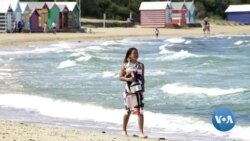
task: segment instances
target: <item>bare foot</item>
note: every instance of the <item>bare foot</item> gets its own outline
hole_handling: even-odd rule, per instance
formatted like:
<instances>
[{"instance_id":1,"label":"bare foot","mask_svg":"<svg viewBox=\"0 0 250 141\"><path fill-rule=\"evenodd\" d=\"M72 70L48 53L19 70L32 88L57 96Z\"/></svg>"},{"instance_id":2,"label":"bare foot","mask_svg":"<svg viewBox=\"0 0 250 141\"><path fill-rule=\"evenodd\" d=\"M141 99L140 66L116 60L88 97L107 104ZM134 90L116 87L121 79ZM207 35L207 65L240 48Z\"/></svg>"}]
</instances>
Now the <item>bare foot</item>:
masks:
<instances>
[{"instance_id":1,"label":"bare foot","mask_svg":"<svg viewBox=\"0 0 250 141\"><path fill-rule=\"evenodd\" d=\"M148 138L148 136L143 135L145 134L140 134L139 137L142 138Z\"/></svg>"},{"instance_id":2,"label":"bare foot","mask_svg":"<svg viewBox=\"0 0 250 141\"><path fill-rule=\"evenodd\" d=\"M128 137L128 133L125 131L123 131L122 134L123 136Z\"/></svg>"}]
</instances>

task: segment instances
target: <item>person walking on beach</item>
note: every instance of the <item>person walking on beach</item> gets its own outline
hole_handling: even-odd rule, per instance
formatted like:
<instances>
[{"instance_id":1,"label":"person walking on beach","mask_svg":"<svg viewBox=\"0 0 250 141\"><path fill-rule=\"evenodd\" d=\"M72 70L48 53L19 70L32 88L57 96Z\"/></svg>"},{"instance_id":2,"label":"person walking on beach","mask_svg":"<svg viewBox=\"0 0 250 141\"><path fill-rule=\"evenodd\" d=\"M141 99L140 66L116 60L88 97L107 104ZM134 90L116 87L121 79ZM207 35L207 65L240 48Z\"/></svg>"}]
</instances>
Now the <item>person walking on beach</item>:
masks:
<instances>
[{"instance_id":1,"label":"person walking on beach","mask_svg":"<svg viewBox=\"0 0 250 141\"><path fill-rule=\"evenodd\" d=\"M55 21L53 21L52 26L52 30L54 34L56 33L56 29L57 25L56 25Z\"/></svg>"},{"instance_id":2,"label":"person walking on beach","mask_svg":"<svg viewBox=\"0 0 250 141\"><path fill-rule=\"evenodd\" d=\"M158 27L156 27L155 30L155 35L157 39L158 37L160 32L159 31Z\"/></svg>"},{"instance_id":3,"label":"person walking on beach","mask_svg":"<svg viewBox=\"0 0 250 141\"><path fill-rule=\"evenodd\" d=\"M203 27L203 32L205 35L206 31L209 35L210 33L210 25L208 21L208 17L207 16L204 20Z\"/></svg>"},{"instance_id":4,"label":"person walking on beach","mask_svg":"<svg viewBox=\"0 0 250 141\"><path fill-rule=\"evenodd\" d=\"M125 89L123 93L124 102L125 106L126 113L124 114L123 121L123 134L124 136L128 136L127 130L127 126L131 113L137 115L138 115L138 123L140 132L139 137L144 138L148 138L144 134L143 128L144 124L144 120L143 109L144 105L143 101L144 83L145 83L144 78L144 64L138 61L137 60L139 56L138 51L136 48L129 48L126 54L120 71L119 78L121 81L125 81L126 82Z\"/></svg>"}]
</instances>

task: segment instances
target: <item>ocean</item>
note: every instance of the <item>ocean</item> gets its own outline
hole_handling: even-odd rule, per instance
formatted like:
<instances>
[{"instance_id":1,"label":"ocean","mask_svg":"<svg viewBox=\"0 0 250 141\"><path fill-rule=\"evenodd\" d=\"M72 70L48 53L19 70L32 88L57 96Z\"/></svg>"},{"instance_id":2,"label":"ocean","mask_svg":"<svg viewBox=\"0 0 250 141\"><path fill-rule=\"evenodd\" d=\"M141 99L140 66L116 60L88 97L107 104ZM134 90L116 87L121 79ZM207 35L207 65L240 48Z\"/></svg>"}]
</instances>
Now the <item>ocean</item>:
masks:
<instances>
[{"instance_id":1,"label":"ocean","mask_svg":"<svg viewBox=\"0 0 250 141\"><path fill-rule=\"evenodd\" d=\"M122 120L124 109L122 94L124 89L124 82L119 81L119 71L127 49L135 46L139 52L139 60L145 64L145 74L146 88L144 101L145 105L145 133L150 136L181 140L224 141L243 141L250 140L250 97L250 36L244 36L223 36L201 37L180 37L176 38L162 37L158 39L151 37L144 37L126 38L119 40L72 41L64 42L56 42L52 44L37 44L21 47L0 47L0 119L5 120L26 121L57 125L117 132L121 131ZM234 112L237 122L234 128L227 132L218 131L212 124L212 116L214 111L222 107L230 108ZM136 116L132 116L129 123L128 132L132 134L138 131Z\"/></svg>"}]
</instances>

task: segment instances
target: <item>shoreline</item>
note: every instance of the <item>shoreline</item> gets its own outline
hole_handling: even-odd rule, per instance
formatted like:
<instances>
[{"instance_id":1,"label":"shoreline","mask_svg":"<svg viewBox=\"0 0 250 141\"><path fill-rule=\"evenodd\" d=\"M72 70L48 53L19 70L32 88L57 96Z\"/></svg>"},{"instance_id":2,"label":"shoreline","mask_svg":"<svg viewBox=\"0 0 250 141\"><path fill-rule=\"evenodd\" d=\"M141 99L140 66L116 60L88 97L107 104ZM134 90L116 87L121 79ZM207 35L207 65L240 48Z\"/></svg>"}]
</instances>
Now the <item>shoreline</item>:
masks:
<instances>
[{"instance_id":1,"label":"shoreline","mask_svg":"<svg viewBox=\"0 0 250 141\"><path fill-rule=\"evenodd\" d=\"M1 141L8 141L12 140L19 141L45 141L43 140L50 141L140 141L144 140L149 141L156 141L161 139L159 138L152 138L150 137L146 139L137 137L125 137L120 134L113 132L102 131L87 129L83 129L68 127L62 127L54 125L37 123L18 121L17 121L0 120L0 127L1 129L0 133L0 137ZM160 138L163 140L166 140L171 141L169 140L164 138Z\"/></svg>"},{"instance_id":2,"label":"shoreline","mask_svg":"<svg viewBox=\"0 0 250 141\"><path fill-rule=\"evenodd\" d=\"M102 39L106 40L110 39L115 40L131 37L155 37L154 32L154 28L133 28L92 28L92 33L59 33L59 32L55 34L51 33L0 33L0 47L8 47L15 46L17 47L22 46L26 46L32 44L36 44L51 43L57 41L79 41L98 40ZM227 36L234 35L250 35L250 26L225 26L211 25L211 31L209 35L204 35L201 28L185 28L179 29L163 28L159 28L160 32L159 38L168 37L191 37L214 36L223 35Z\"/></svg>"}]
</instances>

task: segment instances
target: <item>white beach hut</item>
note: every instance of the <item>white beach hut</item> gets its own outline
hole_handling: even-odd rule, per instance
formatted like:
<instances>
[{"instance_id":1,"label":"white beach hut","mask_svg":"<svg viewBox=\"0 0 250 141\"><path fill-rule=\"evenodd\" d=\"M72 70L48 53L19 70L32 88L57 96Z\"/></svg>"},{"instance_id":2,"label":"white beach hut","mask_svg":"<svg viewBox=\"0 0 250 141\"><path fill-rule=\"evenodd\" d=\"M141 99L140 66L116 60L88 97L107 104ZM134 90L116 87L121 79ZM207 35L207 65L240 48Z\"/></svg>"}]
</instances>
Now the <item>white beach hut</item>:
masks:
<instances>
[{"instance_id":1,"label":"white beach hut","mask_svg":"<svg viewBox=\"0 0 250 141\"><path fill-rule=\"evenodd\" d=\"M9 2L10 5L13 11L13 17L15 22L21 21L22 17L21 19L21 9L20 5L19 0L1 0L1 4L3 2Z\"/></svg>"},{"instance_id":2,"label":"white beach hut","mask_svg":"<svg viewBox=\"0 0 250 141\"><path fill-rule=\"evenodd\" d=\"M12 25L13 15L13 11L11 7L9 2L7 1L2 1L0 5L0 32L11 32L12 30Z\"/></svg>"}]
</instances>

